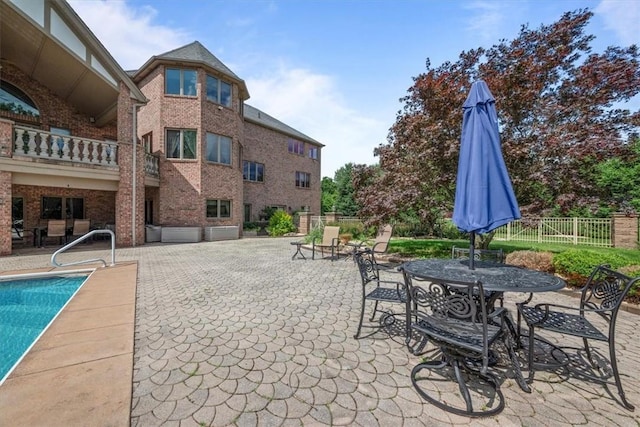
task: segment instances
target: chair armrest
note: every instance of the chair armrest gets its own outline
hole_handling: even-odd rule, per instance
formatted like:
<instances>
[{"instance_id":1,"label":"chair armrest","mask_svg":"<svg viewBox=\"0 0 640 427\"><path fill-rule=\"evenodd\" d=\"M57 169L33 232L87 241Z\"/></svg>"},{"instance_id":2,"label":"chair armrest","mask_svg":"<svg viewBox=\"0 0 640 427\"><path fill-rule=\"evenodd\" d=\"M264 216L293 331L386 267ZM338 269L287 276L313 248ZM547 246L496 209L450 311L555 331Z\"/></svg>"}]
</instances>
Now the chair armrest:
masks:
<instances>
[{"instance_id":1,"label":"chair armrest","mask_svg":"<svg viewBox=\"0 0 640 427\"><path fill-rule=\"evenodd\" d=\"M372 244L371 250L375 253L378 246L381 245L387 244L388 246L388 242L378 242L373 245ZM379 251L379 253L386 252L384 251Z\"/></svg>"}]
</instances>

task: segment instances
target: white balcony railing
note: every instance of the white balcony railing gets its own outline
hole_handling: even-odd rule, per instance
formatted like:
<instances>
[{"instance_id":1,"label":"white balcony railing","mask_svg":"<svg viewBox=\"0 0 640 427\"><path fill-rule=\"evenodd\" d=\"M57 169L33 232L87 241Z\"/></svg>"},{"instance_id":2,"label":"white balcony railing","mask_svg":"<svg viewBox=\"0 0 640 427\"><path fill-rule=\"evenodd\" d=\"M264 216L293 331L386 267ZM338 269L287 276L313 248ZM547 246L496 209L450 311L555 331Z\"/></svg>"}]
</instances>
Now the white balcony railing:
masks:
<instances>
[{"instance_id":1,"label":"white balcony railing","mask_svg":"<svg viewBox=\"0 0 640 427\"><path fill-rule=\"evenodd\" d=\"M159 158L149 153L145 153L145 162L144 169L147 174L155 177L159 177Z\"/></svg>"},{"instance_id":2,"label":"white balcony railing","mask_svg":"<svg viewBox=\"0 0 640 427\"><path fill-rule=\"evenodd\" d=\"M24 156L89 164L117 167L117 152L119 146L115 143L71 136L58 135L37 129L18 126L14 126L14 155Z\"/></svg>"}]
</instances>

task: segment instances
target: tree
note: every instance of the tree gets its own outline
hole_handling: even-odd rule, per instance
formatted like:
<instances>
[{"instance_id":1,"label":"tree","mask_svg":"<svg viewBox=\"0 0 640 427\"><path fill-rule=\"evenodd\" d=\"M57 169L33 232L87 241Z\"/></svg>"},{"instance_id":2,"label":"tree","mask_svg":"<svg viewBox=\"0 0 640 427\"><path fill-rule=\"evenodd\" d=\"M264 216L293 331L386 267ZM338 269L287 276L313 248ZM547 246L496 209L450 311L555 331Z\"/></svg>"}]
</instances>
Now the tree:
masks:
<instances>
[{"instance_id":1,"label":"tree","mask_svg":"<svg viewBox=\"0 0 640 427\"><path fill-rule=\"evenodd\" d=\"M597 165L597 183L602 188L603 192L609 194L616 204L611 205L612 210L624 212L629 211L640 212L640 137L634 136L631 140L627 149L623 155L605 161Z\"/></svg>"},{"instance_id":2,"label":"tree","mask_svg":"<svg viewBox=\"0 0 640 427\"><path fill-rule=\"evenodd\" d=\"M496 99L503 152L521 210L525 214L543 214L555 208L565 211L576 206L594 206L600 203L595 182L594 165L622 151L624 134L639 131L640 113L613 106L634 97L640 90L640 56L636 45L626 48L610 47L600 54L592 53L589 45L594 36L584 34L584 29L592 15L587 9L564 14L558 22L532 31L525 24L514 41L503 40L489 49L480 48L461 53L456 63L446 62L434 70L426 59L426 72L414 78L414 84L402 100L404 105L390 131L387 142L373 150L380 160L380 171L365 166L357 169L354 179L357 200L363 207L363 214L379 221L387 220L410 208L425 221L433 223L453 207L462 118L462 106L472 82L480 77L486 81Z\"/></svg>"},{"instance_id":3,"label":"tree","mask_svg":"<svg viewBox=\"0 0 640 427\"><path fill-rule=\"evenodd\" d=\"M332 178L328 177L323 177L321 183L321 216L328 212L332 211L335 205L337 196L337 188L335 183Z\"/></svg>"},{"instance_id":4,"label":"tree","mask_svg":"<svg viewBox=\"0 0 640 427\"><path fill-rule=\"evenodd\" d=\"M347 163L335 172L334 180L336 185L337 195L335 202L336 211L346 216L353 216L357 215L360 208L359 204L355 201L354 194L354 188L352 180L352 172L355 166L353 163Z\"/></svg>"}]
</instances>

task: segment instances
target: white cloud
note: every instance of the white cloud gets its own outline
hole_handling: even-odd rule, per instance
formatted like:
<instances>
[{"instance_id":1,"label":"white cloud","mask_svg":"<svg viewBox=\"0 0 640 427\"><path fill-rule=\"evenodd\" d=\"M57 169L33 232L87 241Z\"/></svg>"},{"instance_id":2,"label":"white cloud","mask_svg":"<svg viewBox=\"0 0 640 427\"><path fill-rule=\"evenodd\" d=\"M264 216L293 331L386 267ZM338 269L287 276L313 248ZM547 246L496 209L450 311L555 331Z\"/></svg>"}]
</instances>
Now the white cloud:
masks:
<instances>
[{"instance_id":1,"label":"white cloud","mask_svg":"<svg viewBox=\"0 0 640 427\"><path fill-rule=\"evenodd\" d=\"M334 80L330 76L313 73L309 70L298 68L289 68L282 65L267 75L250 77L246 80L251 96L248 103L264 111L270 115L325 145L322 151L322 175L333 178L335 171L347 163L372 164L378 161L373 155L373 148L386 141L386 136L391 123L384 123L372 117L366 117L348 107L340 95Z\"/></svg>"},{"instance_id":2,"label":"white cloud","mask_svg":"<svg viewBox=\"0 0 640 427\"><path fill-rule=\"evenodd\" d=\"M192 36L182 28L174 29L167 26L153 24L158 12L151 6L146 6L136 9L124 1L118 1L96 0L92 1L80 0L70 0L69 3L121 66L126 70L137 69L153 56L158 55L193 41Z\"/></svg>"},{"instance_id":3,"label":"white cloud","mask_svg":"<svg viewBox=\"0 0 640 427\"><path fill-rule=\"evenodd\" d=\"M602 15L606 28L614 32L623 45L640 44L640 3L636 0L602 0L594 11L597 15Z\"/></svg>"},{"instance_id":4,"label":"white cloud","mask_svg":"<svg viewBox=\"0 0 640 427\"><path fill-rule=\"evenodd\" d=\"M490 1L475 1L462 7L476 12L467 22L467 31L479 37L482 42L495 42L500 31L501 25L505 17L504 12L505 8L502 2Z\"/></svg>"}]
</instances>

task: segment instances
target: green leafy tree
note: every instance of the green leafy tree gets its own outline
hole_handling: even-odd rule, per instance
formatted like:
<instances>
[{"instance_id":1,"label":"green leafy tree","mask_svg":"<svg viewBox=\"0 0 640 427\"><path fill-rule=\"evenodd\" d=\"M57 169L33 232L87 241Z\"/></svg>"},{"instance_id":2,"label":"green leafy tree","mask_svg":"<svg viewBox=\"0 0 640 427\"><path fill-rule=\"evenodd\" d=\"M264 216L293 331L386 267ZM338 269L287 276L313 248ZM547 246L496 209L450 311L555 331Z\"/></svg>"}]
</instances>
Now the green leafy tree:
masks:
<instances>
[{"instance_id":1,"label":"green leafy tree","mask_svg":"<svg viewBox=\"0 0 640 427\"><path fill-rule=\"evenodd\" d=\"M348 163L337 170L334 177L337 193L335 203L336 211L346 216L353 216L357 215L360 208L354 197L354 188L352 179L352 172L355 165L352 163Z\"/></svg>"},{"instance_id":2,"label":"green leafy tree","mask_svg":"<svg viewBox=\"0 0 640 427\"><path fill-rule=\"evenodd\" d=\"M578 206L590 207L599 206L601 198L595 180L594 165L623 151L625 136L640 129L640 112L617 107L640 92L640 54L637 46L608 48L602 53L592 53L590 43L594 37L583 32L593 14L587 10L564 13L559 21L532 30L525 24L514 41L503 40L489 49L480 48L461 53L456 62L446 62L436 69L426 60L426 72L414 78L414 83L403 100L404 105L390 131L387 143L376 148L373 153L379 157L380 171L365 166L357 169L354 179L357 201L363 208L363 215L380 220L394 217L410 208L425 222L435 223L443 215L450 213L453 207L462 118L462 105L474 80L481 78L486 81L496 99L503 152L522 214L544 214L556 208L566 212Z\"/></svg>"},{"instance_id":3,"label":"green leafy tree","mask_svg":"<svg viewBox=\"0 0 640 427\"><path fill-rule=\"evenodd\" d=\"M616 211L627 212L629 211L640 212L640 137L634 136L625 153L618 157L607 160L597 165L597 171L598 173L597 182L604 192L610 195L611 202L611 208Z\"/></svg>"},{"instance_id":4,"label":"green leafy tree","mask_svg":"<svg viewBox=\"0 0 640 427\"><path fill-rule=\"evenodd\" d=\"M328 177L323 177L321 183L321 216L328 212L332 211L336 203L337 195L337 188L335 183L332 178Z\"/></svg>"}]
</instances>

